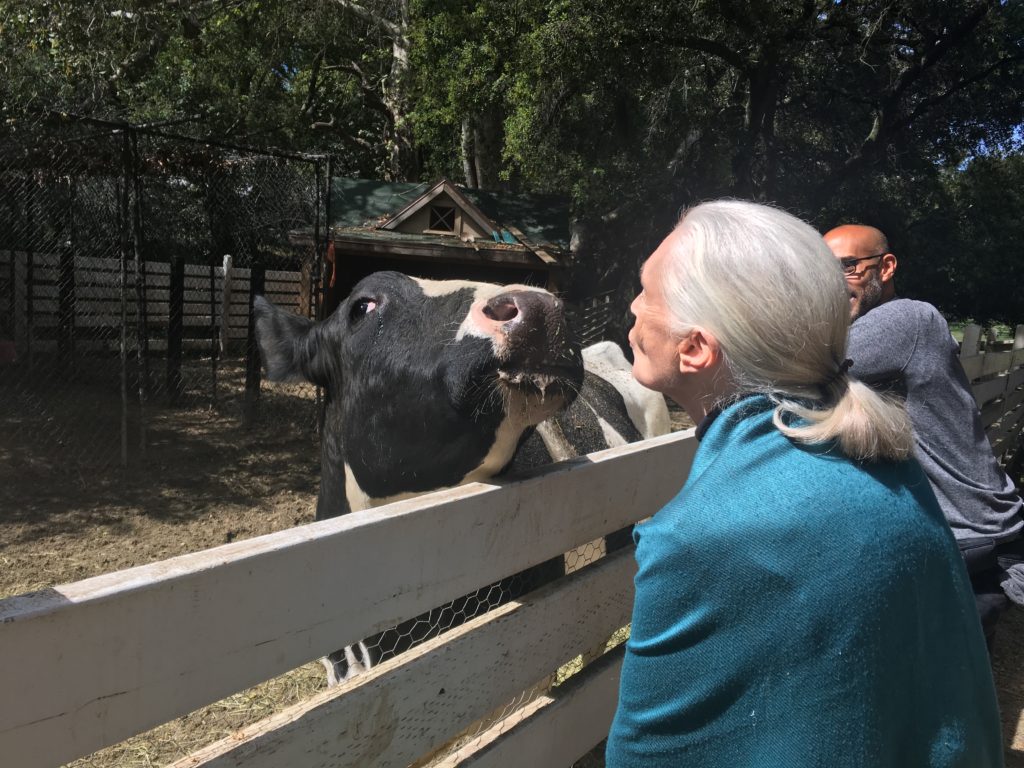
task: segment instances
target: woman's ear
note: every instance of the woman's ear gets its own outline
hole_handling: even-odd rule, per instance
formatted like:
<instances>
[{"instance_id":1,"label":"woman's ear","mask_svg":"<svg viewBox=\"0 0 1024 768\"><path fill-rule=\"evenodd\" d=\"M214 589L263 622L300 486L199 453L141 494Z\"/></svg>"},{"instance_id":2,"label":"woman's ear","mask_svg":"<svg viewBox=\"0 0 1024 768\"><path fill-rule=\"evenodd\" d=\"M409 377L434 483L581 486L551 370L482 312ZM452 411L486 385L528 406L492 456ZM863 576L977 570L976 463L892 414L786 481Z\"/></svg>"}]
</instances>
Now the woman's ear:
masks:
<instances>
[{"instance_id":1,"label":"woman's ear","mask_svg":"<svg viewBox=\"0 0 1024 768\"><path fill-rule=\"evenodd\" d=\"M717 366L721 359L721 348L714 336L705 329L697 327L693 329L681 339L677 347L680 372L686 374L711 370Z\"/></svg>"}]
</instances>

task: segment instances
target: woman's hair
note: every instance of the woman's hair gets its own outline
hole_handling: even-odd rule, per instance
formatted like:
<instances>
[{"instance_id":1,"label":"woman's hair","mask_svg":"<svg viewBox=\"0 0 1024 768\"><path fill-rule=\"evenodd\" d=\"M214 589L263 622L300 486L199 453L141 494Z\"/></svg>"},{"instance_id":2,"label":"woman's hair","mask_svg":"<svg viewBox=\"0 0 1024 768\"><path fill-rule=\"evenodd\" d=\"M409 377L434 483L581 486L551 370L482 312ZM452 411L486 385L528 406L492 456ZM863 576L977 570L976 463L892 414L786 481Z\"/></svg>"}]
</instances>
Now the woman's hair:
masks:
<instances>
[{"instance_id":1,"label":"woman's hair","mask_svg":"<svg viewBox=\"0 0 1024 768\"><path fill-rule=\"evenodd\" d=\"M706 329L718 340L737 395L755 392L766 394L777 404L773 422L787 436L808 444L836 440L846 455L861 460L907 458L912 446L910 423L901 401L881 395L846 374L845 358L850 317L849 292L839 264L817 231L801 220L773 207L737 200L722 200L701 204L685 212L678 226L674 251L665 268L663 290L676 332L685 333L697 327Z\"/></svg>"}]
</instances>

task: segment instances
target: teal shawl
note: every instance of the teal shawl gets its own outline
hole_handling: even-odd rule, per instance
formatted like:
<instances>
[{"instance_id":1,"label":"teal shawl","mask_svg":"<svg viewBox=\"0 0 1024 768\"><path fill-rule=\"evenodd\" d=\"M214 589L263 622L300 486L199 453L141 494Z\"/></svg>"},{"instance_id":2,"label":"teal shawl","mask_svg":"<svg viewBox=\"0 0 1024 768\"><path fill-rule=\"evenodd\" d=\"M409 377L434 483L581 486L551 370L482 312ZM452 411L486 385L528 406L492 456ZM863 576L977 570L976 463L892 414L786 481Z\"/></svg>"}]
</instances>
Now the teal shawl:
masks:
<instances>
[{"instance_id":1,"label":"teal shawl","mask_svg":"<svg viewBox=\"0 0 1024 768\"><path fill-rule=\"evenodd\" d=\"M891 768L1003 765L999 721L990 665L967 576L952 535L916 461L857 463L842 456L834 446L805 447L788 439L772 424L772 407L766 398L754 396L727 407L707 429L681 493L634 532L638 568L632 628L622 669L619 704L607 746L607 768L642 766Z\"/></svg>"}]
</instances>

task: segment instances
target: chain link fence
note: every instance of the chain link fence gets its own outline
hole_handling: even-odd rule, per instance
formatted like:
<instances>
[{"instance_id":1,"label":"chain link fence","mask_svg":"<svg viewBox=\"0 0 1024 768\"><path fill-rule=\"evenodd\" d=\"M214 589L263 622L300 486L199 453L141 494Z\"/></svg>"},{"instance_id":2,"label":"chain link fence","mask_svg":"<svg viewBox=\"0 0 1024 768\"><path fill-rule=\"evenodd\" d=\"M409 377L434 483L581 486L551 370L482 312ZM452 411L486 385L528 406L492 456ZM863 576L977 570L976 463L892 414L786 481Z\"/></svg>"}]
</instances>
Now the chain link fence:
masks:
<instances>
[{"instance_id":1,"label":"chain link fence","mask_svg":"<svg viewBox=\"0 0 1024 768\"><path fill-rule=\"evenodd\" d=\"M270 153L207 143L153 129L94 121L40 121L33 123L11 121L0 141L0 455L13 475L3 494L5 503L15 507L45 473L89 478L153 466L152 446L163 445L160 467L175 464L174 446L187 450L190 433L215 421L221 429L294 429L309 443L315 436L317 406L313 388L293 388L263 395L282 401L260 408L260 363L252 332L252 296L261 293L296 312L312 317L317 312L321 258L326 235L324 198L329 167L327 158Z\"/></svg>"},{"instance_id":2,"label":"chain link fence","mask_svg":"<svg viewBox=\"0 0 1024 768\"><path fill-rule=\"evenodd\" d=\"M21 532L0 543L0 553L11 570L19 569L18 544L36 536L57 540L71 510L81 518L73 530L98 551L81 576L211 545L188 538L198 527L160 528L163 516L211 528L229 501L258 508L284 487L301 489L302 510L280 524L310 522L319 467L317 390L307 384L261 386L259 356L253 333L252 297L261 294L292 312L316 318L321 296L322 259L327 243L328 158L267 152L201 141L160 128L77 120L12 123L0 137L0 507ZM273 685L232 697L243 703L216 705L202 727L173 723L79 762L91 766L164 764L288 702ZM508 578L368 641L374 659L386 659L535 588L537 575ZM181 539L178 549L149 549L124 558L106 557L92 529L116 522L123 528L112 548L128 549L134 537L171 535ZM461 736L470 742L584 663L580 657ZM179 494L176 502L146 509L151 535L115 512L127 497L160 499ZM589 341L600 337L608 321L610 302L604 295L580 308L578 321ZM555 571L574 571L602 557L605 545L597 541L558 558ZM321 667L292 674L296 697L324 685ZM53 582L70 581L77 571L55 565ZM11 590L20 592L43 584L30 581ZM164 746L160 732L174 734Z\"/></svg>"}]
</instances>

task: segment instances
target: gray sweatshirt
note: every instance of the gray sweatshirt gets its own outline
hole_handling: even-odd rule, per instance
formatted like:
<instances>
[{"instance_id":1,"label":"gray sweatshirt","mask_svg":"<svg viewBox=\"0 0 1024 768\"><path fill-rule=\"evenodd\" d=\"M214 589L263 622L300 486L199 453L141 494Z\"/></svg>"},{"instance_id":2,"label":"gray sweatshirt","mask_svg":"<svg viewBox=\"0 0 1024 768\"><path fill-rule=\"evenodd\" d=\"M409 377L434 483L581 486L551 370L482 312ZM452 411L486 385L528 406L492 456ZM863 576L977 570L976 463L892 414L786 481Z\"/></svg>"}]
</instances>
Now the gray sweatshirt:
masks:
<instances>
[{"instance_id":1,"label":"gray sweatshirt","mask_svg":"<svg viewBox=\"0 0 1024 768\"><path fill-rule=\"evenodd\" d=\"M999 542L1016 538L1024 526L1021 515L1022 500L1015 486L996 461L987 438L968 381L959 361L958 349L941 314L930 304L906 299L893 299L870 310L852 324L849 337L848 356L853 360L851 375L876 388L890 389L904 395L915 435L916 453L956 538L960 541L983 537Z\"/></svg>"}]
</instances>

